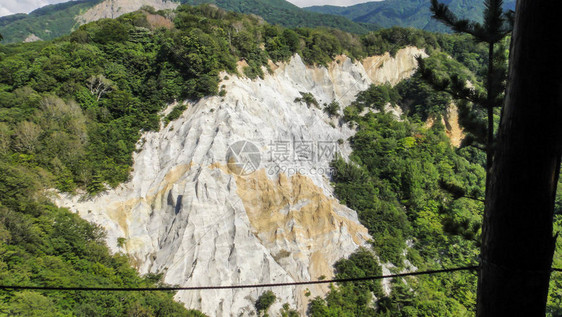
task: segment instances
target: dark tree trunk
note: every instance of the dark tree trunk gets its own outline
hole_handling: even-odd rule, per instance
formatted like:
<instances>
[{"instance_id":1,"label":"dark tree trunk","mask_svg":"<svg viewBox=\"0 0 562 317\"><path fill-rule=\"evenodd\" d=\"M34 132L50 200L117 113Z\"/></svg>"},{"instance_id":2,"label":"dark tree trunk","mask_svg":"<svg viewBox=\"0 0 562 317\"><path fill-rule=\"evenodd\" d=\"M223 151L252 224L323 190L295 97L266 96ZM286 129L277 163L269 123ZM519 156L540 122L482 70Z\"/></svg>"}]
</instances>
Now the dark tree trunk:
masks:
<instances>
[{"instance_id":1,"label":"dark tree trunk","mask_svg":"<svg viewBox=\"0 0 562 317\"><path fill-rule=\"evenodd\" d=\"M494 66L493 62L494 52L494 43L488 43L488 51L489 55L488 60L487 83L487 127L486 152L486 193L489 187L490 173L492 166L493 162L494 130L494 124L493 109L494 105L493 102L495 95L493 92L494 85L492 84L493 78Z\"/></svg>"},{"instance_id":2,"label":"dark tree trunk","mask_svg":"<svg viewBox=\"0 0 562 317\"><path fill-rule=\"evenodd\" d=\"M555 240L552 231L554 197L559 174L562 140L562 24L560 16L562 9L562 1L542 0L518 0L510 61L509 84L498 135L487 195L483 228L482 259L478 283L477 316L544 316Z\"/></svg>"}]
</instances>

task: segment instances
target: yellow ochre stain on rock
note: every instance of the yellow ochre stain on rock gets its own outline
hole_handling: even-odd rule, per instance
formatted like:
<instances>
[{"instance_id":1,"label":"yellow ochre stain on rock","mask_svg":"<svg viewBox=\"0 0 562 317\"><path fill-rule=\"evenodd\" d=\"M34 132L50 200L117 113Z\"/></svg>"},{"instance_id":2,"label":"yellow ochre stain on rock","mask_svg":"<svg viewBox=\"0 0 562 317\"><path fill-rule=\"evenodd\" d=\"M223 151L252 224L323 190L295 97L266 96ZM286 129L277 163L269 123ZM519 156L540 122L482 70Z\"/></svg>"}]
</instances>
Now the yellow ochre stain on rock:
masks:
<instances>
[{"instance_id":1,"label":"yellow ochre stain on rock","mask_svg":"<svg viewBox=\"0 0 562 317\"><path fill-rule=\"evenodd\" d=\"M166 194L177 181L190 170L194 163L188 163L190 164L179 165L174 167L165 175L162 183L157 187L152 188L145 197L141 197L115 203L112 207L107 209L108 210L107 214L110 219L117 223L124 233L127 238L129 234L128 229L128 221L135 206L140 203L145 202L154 207L154 204L160 202L162 195Z\"/></svg>"},{"instance_id":2,"label":"yellow ochre stain on rock","mask_svg":"<svg viewBox=\"0 0 562 317\"><path fill-rule=\"evenodd\" d=\"M291 254L293 258L308 257L310 265L308 269L312 279L320 276L333 277L332 263L328 260L330 255L325 253L324 246L329 243L333 233L338 233L344 227L357 245L361 245L368 234L367 229L357 222L337 214L336 208L343 208L336 199L327 197L319 187L308 177L299 173L290 177L281 173L276 180L269 179L264 168L246 176L241 176L234 174L225 166L219 163L213 163L210 168L219 168L224 172L230 174L235 178L238 195L242 201L252 227L264 244L269 245L273 244L277 241L287 241L294 242L299 245L301 252Z\"/></svg>"},{"instance_id":3,"label":"yellow ochre stain on rock","mask_svg":"<svg viewBox=\"0 0 562 317\"><path fill-rule=\"evenodd\" d=\"M246 176L236 176L237 193L242 200L251 223L254 228L263 235L267 235L271 242L281 237L290 240L301 238L314 240L314 238L334 231L345 225L358 245L362 242L355 233L366 231L361 225L336 214L334 210L338 203L335 199L326 197L320 187L316 186L309 177L298 174L289 177L284 174L280 174L277 180L270 180L263 169Z\"/></svg>"}]
</instances>

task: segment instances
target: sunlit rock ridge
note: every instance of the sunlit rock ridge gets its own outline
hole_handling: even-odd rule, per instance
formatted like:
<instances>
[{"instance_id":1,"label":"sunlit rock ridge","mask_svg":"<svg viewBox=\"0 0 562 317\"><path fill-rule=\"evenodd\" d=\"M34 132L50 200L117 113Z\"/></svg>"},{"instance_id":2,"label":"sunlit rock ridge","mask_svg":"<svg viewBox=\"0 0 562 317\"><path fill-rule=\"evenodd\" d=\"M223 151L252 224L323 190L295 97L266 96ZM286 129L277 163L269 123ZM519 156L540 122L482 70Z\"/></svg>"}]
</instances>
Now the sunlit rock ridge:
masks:
<instances>
[{"instance_id":1,"label":"sunlit rock ridge","mask_svg":"<svg viewBox=\"0 0 562 317\"><path fill-rule=\"evenodd\" d=\"M155 10L174 9L179 5L179 1L169 0L106 0L96 5L75 17L75 19L79 25L85 24L105 18L116 18L124 14L136 11L145 6L153 7Z\"/></svg>"},{"instance_id":2,"label":"sunlit rock ridge","mask_svg":"<svg viewBox=\"0 0 562 317\"><path fill-rule=\"evenodd\" d=\"M319 158L316 151L311 159L295 158L292 151L286 159L279 158L281 144L289 144L290 150L298 143L307 143L317 149L320 143L335 146L340 155L347 157L351 150L347 140L355 131L313 105L295 101L303 92L312 94L320 105L336 101L343 106L349 105L358 93L373 84L395 83L412 75L417 66L415 56L426 54L413 46L399 50L394 58L387 54L356 61L340 55L327 67L307 67L297 54L287 63L269 64L273 71L256 80L223 74L221 85L227 95L210 97L190 104L182 116L156 132L145 133L139 143L130 181L92 198L76 196L59 196L57 203L79 213L83 218L103 226L107 231L107 243L113 251L129 253L140 273L164 272L164 281L169 284L185 286L256 284L316 280L321 277L333 278L333 265L337 260L350 254L370 238L365 227L359 223L356 212L342 205L332 194L328 171L330 158ZM210 316L249 316L255 312L254 304L259 295L268 289L253 289L181 291L175 297L187 307L200 310ZM327 292L327 286L272 288L278 299L269 311L275 317L284 302L304 313L309 299ZM239 141L248 141L258 149L260 164L236 170L236 156L227 156L229 146Z\"/></svg>"}]
</instances>

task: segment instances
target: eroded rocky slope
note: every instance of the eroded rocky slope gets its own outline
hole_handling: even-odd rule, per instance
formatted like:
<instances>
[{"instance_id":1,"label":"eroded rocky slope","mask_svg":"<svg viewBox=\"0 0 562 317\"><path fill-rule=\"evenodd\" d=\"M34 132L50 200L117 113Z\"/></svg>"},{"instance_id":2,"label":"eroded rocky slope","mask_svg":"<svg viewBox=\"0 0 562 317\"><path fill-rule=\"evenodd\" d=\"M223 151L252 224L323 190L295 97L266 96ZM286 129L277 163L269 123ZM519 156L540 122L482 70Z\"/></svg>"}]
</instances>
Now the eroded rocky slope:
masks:
<instances>
[{"instance_id":1,"label":"eroded rocky slope","mask_svg":"<svg viewBox=\"0 0 562 317\"><path fill-rule=\"evenodd\" d=\"M179 5L179 1L167 0L106 0L90 8L86 11L75 17L76 22L80 25L106 18L116 18L124 14L135 11L145 6L149 6L157 10L170 9L174 9Z\"/></svg>"},{"instance_id":2,"label":"eroded rocky slope","mask_svg":"<svg viewBox=\"0 0 562 317\"><path fill-rule=\"evenodd\" d=\"M115 251L127 252L141 272L165 272L165 283L188 286L244 284L303 281L333 276L332 266L335 261L351 253L370 238L367 231L358 221L356 213L338 202L332 195L329 180L329 163L336 151L345 157L351 151L346 141L355 131L313 105L295 101L303 92L311 93L320 104L336 101L343 106L348 106L357 93L368 88L372 83L397 82L411 75L416 67L415 56L425 52L409 47L399 51L394 58L386 55L355 62L342 55L327 67L307 67L297 54L290 62L271 66L273 72L262 79L252 80L224 74L222 84L227 95L207 98L189 106L182 116L157 132L146 133L140 142L130 181L93 198L60 195L57 199L58 204L71 208L86 219L101 225L107 230L107 244ZM232 290L181 291L175 297L189 308L198 309L212 316L250 315L257 297L266 289L239 289ZM276 313L284 302L305 312L308 299L305 295L309 289L311 298L326 291L325 286L308 287L286 287L273 289L278 299L270 311Z\"/></svg>"}]
</instances>

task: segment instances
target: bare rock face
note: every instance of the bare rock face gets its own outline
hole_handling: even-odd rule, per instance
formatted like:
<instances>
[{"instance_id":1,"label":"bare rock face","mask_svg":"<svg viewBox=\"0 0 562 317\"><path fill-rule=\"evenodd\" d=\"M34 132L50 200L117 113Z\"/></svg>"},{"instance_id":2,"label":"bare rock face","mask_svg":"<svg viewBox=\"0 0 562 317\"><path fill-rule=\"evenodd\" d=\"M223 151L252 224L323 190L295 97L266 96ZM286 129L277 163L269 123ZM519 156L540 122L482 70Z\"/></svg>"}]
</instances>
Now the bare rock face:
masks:
<instances>
[{"instance_id":1,"label":"bare rock face","mask_svg":"<svg viewBox=\"0 0 562 317\"><path fill-rule=\"evenodd\" d=\"M116 18L124 14L136 11L137 10L144 6L150 6L157 10L170 9L174 9L179 5L179 1L167 0L106 0L89 9L75 18L75 19L79 25L85 24L105 18Z\"/></svg>"},{"instance_id":2,"label":"bare rock face","mask_svg":"<svg viewBox=\"0 0 562 317\"><path fill-rule=\"evenodd\" d=\"M43 40L34 34L31 34L22 42L27 43L38 41L42 41Z\"/></svg>"},{"instance_id":3,"label":"bare rock face","mask_svg":"<svg viewBox=\"0 0 562 317\"><path fill-rule=\"evenodd\" d=\"M460 126L459 120L458 107L453 103L451 103L448 108L446 114L440 118L441 122L445 128L445 132L449 138L452 145L456 147L460 147L465 137L464 129ZM429 128L433 126L435 122L435 117L429 117L425 123L425 127Z\"/></svg>"},{"instance_id":4,"label":"bare rock face","mask_svg":"<svg viewBox=\"0 0 562 317\"><path fill-rule=\"evenodd\" d=\"M315 106L295 101L303 92L312 94L320 105L337 100L341 106L348 106L358 93L373 83L396 82L411 75L417 66L414 56L425 52L414 48L406 48L397 53L396 58L384 57L384 65L377 67L382 76L364 61L353 62L345 56L338 57L329 67L307 67L297 54L290 62L271 66L275 70L261 79L253 80L222 74L226 96L209 97L189 106L182 116L158 132L145 133L139 145L140 151L134 155L134 169L129 182L90 199L60 195L56 203L70 208L88 220L102 225L107 231L107 243L113 251L129 253L141 273L164 272L165 283L187 286L254 284L316 280L322 276L333 278L332 267L335 261L350 254L370 238L365 227L360 224L354 211L342 205L333 197L329 179L330 163L336 151L345 158L351 150L346 140L355 132ZM268 289L253 289L181 291L175 297L189 308L198 309L211 316L247 316L255 312L254 304L259 295ZM278 298L269 313L276 316L284 302L304 313L309 299L326 292L327 286L281 287L271 289Z\"/></svg>"},{"instance_id":5,"label":"bare rock face","mask_svg":"<svg viewBox=\"0 0 562 317\"><path fill-rule=\"evenodd\" d=\"M427 54L415 47L407 47L398 51L395 56L391 56L388 52L383 55L369 57L363 60L362 63L366 71L375 84L382 84L388 82L392 85L395 85L402 80L411 76L412 75L413 65L416 65L411 56L419 55L425 58Z\"/></svg>"}]
</instances>

